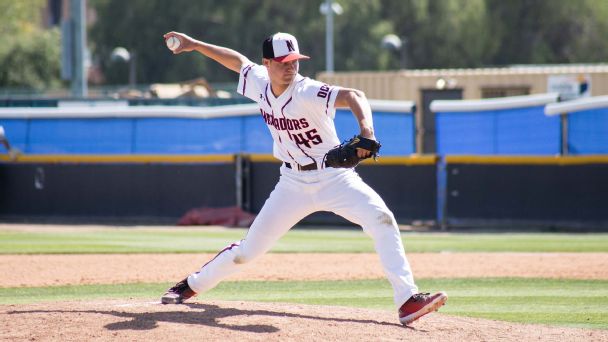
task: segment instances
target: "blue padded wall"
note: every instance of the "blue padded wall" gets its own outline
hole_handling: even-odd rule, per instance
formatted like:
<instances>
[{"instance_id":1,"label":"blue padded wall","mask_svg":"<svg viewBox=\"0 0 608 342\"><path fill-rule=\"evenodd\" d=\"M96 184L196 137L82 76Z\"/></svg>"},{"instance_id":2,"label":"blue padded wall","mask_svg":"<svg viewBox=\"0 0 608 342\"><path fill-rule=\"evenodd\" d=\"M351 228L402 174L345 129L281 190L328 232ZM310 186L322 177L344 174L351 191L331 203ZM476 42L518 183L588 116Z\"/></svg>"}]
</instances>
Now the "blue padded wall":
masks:
<instances>
[{"instance_id":1,"label":"blue padded wall","mask_svg":"<svg viewBox=\"0 0 608 342\"><path fill-rule=\"evenodd\" d=\"M242 152L272 154L272 138L264 120L258 115L253 116L237 116L208 119L157 117L117 118L97 118L91 119L79 118L39 119L0 119L0 125L4 126L8 139L13 145L26 153L35 154L230 154ZM382 155L408 155L414 152L414 122L412 113L374 112L374 120L377 137L383 144ZM336 129L341 140L347 139L360 132L356 120L350 111L338 110L336 117Z\"/></svg>"},{"instance_id":2,"label":"blue padded wall","mask_svg":"<svg viewBox=\"0 0 608 342\"><path fill-rule=\"evenodd\" d=\"M130 153L133 125L133 119L110 119L42 119L30 120L29 125L27 153L42 154L117 154Z\"/></svg>"},{"instance_id":3,"label":"blue padded wall","mask_svg":"<svg viewBox=\"0 0 608 342\"><path fill-rule=\"evenodd\" d=\"M4 128L6 137L10 142L12 146L28 154L28 143L27 139L29 126L27 120L17 119L0 119L0 125Z\"/></svg>"},{"instance_id":4,"label":"blue padded wall","mask_svg":"<svg viewBox=\"0 0 608 342\"><path fill-rule=\"evenodd\" d=\"M608 108L597 109L572 113L568 115L568 146L570 154L608 154Z\"/></svg>"},{"instance_id":5,"label":"blue padded wall","mask_svg":"<svg viewBox=\"0 0 608 342\"><path fill-rule=\"evenodd\" d=\"M469 112L441 112L436 114L437 148L439 154L521 155L528 155L559 154L561 143L561 130L559 117L548 117L544 115L544 106L535 107Z\"/></svg>"},{"instance_id":6,"label":"blue padded wall","mask_svg":"<svg viewBox=\"0 0 608 342\"><path fill-rule=\"evenodd\" d=\"M241 133L243 143L241 149L242 151L246 151L248 153L265 153L267 154L272 153L273 140L269 130L265 122L261 116L249 116L243 117L242 126L242 135Z\"/></svg>"},{"instance_id":7,"label":"blue padded wall","mask_svg":"<svg viewBox=\"0 0 608 342\"><path fill-rule=\"evenodd\" d=\"M138 154L194 154L217 153L231 153L238 152L240 148L240 118L232 117L228 118L219 118L202 120L182 118L142 118L137 120L135 131L135 147L133 153Z\"/></svg>"},{"instance_id":8,"label":"blue padded wall","mask_svg":"<svg viewBox=\"0 0 608 342\"><path fill-rule=\"evenodd\" d=\"M496 150L494 132L495 129L494 116L486 112L458 113L437 113L436 122L437 152L440 154L494 154Z\"/></svg>"},{"instance_id":9,"label":"blue padded wall","mask_svg":"<svg viewBox=\"0 0 608 342\"><path fill-rule=\"evenodd\" d=\"M414 117L413 113L378 112L373 113L374 126L376 137L382 144L381 155L409 155L415 153L415 138ZM341 109L336 111L335 122L338 136L341 141L349 139L360 132L358 124L351 111Z\"/></svg>"}]
</instances>

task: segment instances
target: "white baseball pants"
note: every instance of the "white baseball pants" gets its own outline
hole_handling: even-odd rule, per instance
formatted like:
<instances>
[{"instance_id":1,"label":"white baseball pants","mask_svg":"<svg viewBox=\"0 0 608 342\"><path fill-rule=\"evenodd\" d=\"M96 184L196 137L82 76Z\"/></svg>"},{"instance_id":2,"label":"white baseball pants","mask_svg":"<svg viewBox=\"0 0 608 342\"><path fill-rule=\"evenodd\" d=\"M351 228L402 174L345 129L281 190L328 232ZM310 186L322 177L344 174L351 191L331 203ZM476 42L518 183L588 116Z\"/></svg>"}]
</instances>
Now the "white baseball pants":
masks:
<instances>
[{"instance_id":1,"label":"white baseball pants","mask_svg":"<svg viewBox=\"0 0 608 342\"><path fill-rule=\"evenodd\" d=\"M244 239L225 248L214 258L188 277L188 284L196 293L202 293L214 287L223 279L237 272L244 264L268 252L276 241L303 218L316 211L331 211L362 227L365 233L371 236L385 273L393 288L395 305L399 308L406 300L418 291L414 281L410 266L405 254L399 231L393 215L379 195L361 179L353 169L326 168L312 171L300 171L287 168L283 163L279 181L257 216Z\"/></svg>"}]
</instances>

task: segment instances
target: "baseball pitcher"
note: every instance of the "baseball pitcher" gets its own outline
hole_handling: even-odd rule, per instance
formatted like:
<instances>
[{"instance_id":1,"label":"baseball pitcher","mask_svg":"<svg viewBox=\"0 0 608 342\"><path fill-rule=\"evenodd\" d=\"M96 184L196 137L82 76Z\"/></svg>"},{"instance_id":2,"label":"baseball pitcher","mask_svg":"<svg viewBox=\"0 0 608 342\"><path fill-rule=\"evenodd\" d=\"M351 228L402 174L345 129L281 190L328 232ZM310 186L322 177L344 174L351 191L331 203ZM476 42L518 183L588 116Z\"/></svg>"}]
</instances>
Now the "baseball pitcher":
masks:
<instances>
[{"instance_id":1,"label":"baseball pitcher","mask_svg":"<svg viewBox=\"0 0 608 342\"><path fill-rule=\"evenodd\" d=\"M407 325L426 314L438 310L448 300L444 291L433 295L418 292L401 240L395 218L380 196L359 177L354 168L362 159L376 157L381 145L375 140L371 109L364 93L358 90L331 86L299 74L299 61L310 58L300 53L296 37L286 33L276 33L265 39L262 45L262 65L254 63L237 51L196 40L182 33L170 32L163 36L174 53L197 51L239 74L238 92L258 103L261 117L273 138L273 155L282 162L280 169L280 179L244 238L227 246L197 271L170 288L161 298L163 304L178 304L217 285L221 280L238 271L242 266L269 251L276 241L303 218L317 211L331 211L362 227L365 233L371 236L385 272L394 291L394 300L401 324ZM350 108L359 125L361 132L352 139L340 145L334 124L335 109L340 107Z\"/></svg>"}]
</instances>

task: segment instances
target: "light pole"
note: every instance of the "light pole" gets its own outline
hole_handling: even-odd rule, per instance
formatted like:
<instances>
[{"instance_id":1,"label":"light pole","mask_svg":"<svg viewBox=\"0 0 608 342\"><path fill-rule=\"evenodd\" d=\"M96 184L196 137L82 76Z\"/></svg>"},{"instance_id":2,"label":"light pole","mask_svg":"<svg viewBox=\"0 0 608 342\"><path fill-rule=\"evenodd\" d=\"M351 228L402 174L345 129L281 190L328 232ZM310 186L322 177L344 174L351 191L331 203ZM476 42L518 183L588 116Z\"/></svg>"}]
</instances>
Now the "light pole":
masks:
<instances>
[{"instance_id":1,"label":"light pole","mask_svg":"<svg viewBox=\"0 0 608 342\"><path fill-rule=\"evenodd\" d=\"M69 0L69 17L64 19L62 23L62 42L63 46L62 63L62 78L71 80L71 90L72 96L82 98L87 97L88 91L86 65L86 18L85 14L86 8L86 0Z\"/></svg>"},{"instance_id":2,"label":"light pole","mask_svg":"<svg viewBox=\"0 0 608 342\"><path fill-rule=\"evenodd\" d=\"M320 5L320 13L326 16L326 72L334 72L334 53L333 49L334 45L333 38L334 14L339 15L343 14L343 8L337 3L335 3L331 0L327 0Z\"/></svg>"},{"instance_id":3,"label":"light pole","mask_svg":"<svg viewBox=\"0 0 608 342\"><path fill-rule=\"evenodd\" d=\"M130 51L123 47L116 47L112 52L110 57L112 62L119 62L128 63L129 67L129 80L128 80L130 87L134 88L136 84L136 55L135 51Z\"/></svg>"},{"instance_id":4,"label":"light pole","mask_svg":"<svg viewBox=\"0 0 608 342\"><path fill-rule=\"evenodd\" d=\"M382 38L381 47L389 50L399 54L400 59L399 62L401 69L407 69L407 40L405 37L401 38L394 34L387 34Z\"/></svg>"}]
</instances>

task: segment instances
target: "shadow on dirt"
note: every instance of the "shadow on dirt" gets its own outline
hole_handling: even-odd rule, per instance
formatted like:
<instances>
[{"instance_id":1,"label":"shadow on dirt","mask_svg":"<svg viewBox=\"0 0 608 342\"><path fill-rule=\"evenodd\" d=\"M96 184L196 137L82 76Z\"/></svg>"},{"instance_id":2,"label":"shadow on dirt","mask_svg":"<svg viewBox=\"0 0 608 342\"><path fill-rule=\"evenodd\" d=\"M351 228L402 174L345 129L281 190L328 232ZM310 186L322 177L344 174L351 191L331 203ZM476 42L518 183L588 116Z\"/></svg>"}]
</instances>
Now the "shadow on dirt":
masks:
<instances>
[{"instance_id":1,"label":"shadow on dirt","mask_svg":"<svg viewBox=\"0 0 608 342\"><path fill-rule=\"evenodd\" d=\"M113 310L32 310L12 311L6 312L11 315L41 313L77 313L102 314L124 318L127 320L108 324L104 327L110 331L127 330L150 330L156 328L159 322L164 322L184 324L201 325L239 331L258 333L273 333L281 330L273 325L258 324L250 325L242 325L224 324L219 321L224 318L239 316L263 316L318 320L332 322L338 322L368 324L402 327L400 324L384 322L373 320L362 320L343 318L324 317L265 310L251 310L231 308L223 308L216 305L196 303L182 304L188 307L193 311L136 313Z\"/></svg>"}]
</instances>

